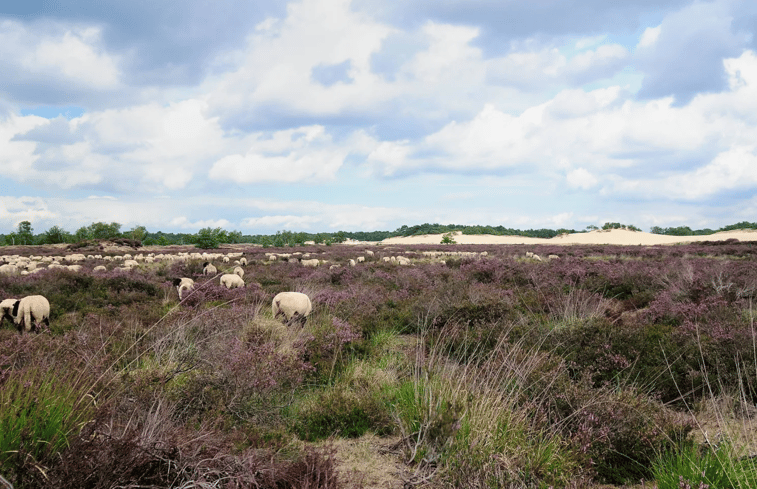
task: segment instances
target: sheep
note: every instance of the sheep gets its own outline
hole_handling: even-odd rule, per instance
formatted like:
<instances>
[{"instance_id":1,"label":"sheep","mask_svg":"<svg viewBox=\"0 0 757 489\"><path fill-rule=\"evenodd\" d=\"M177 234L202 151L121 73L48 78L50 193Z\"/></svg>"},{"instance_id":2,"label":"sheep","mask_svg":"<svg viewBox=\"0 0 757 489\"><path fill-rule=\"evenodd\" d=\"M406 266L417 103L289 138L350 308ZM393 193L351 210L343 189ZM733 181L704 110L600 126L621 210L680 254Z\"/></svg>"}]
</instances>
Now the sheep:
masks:
<instances>
[{"instance_id":1,"label":"sheep","mask_svg":"<svg viewBox=\"0 0 757 489\"><path fill-rule=\"evenodd\" d=\"M354 259L351 259L347 262L350 264L348 265L352 267L356 266L356 263Z\"/></svg>"},{"instance_id":2,"label":"sheep","mask_svg":"<svg viewBox=\"0 0 757 489\"><path fill-rule=\"evenodd\" d=\"M11 314L20 334L23 330L30 331L39 331L41 323L49 328L49 322L50 306L48 301L44 296L38 295L28 296L14 302Z\"/></svg>"},{"instance_id":3,"label":"sheep","mask_svg":"<svg viewBox=\"0 0 757 489\"><path fill-rule=\"evenodd\" d=\"M361 263L365 262L365 257L363 256L358 256L356 260L358 262L356 263Z\"/></svg>"},{"instance_id":4,"label":"sheep","mask_svg":"<svg viewBox=\"0 0 757 489\"><path fill-rule=\"evenodd\" d=\"M12 313L13 307L17 299L9 298L11 299L6 299L0 302L0 327L6 318L12 323L14 322L14 319L11 313Z\"/></svg>"},{"instance_id":5,"label":"sheep","mask_svg":"<svg viewBox=\"0 0 757 489\"><path fill-rule=\"evenodd\" d=\"M98 272L105 271L107 270L105 266L101 265L100 265L93 267L93 272Z\"/></svg>"},{"instance_id":6,"label":"sheep","mask_svg":"<svg viewBox=\"0 0 757 489\"><path fill-rule=\"evenodd\" d=\"M312 305L309 297L305 294L297 292L281 292L275 296L272 302L272 311L274 319L278 319L282 315L284 319L284 323L290 325L296 323L300 323L303 327L306 320L312 309Z\"/></svg>"},{"instance_id":7,"label":"sheep","mask_svg":"<svg viewBox=\"0 0 757 489\"><path fill-rule=\"evenodd\" d=\"M70 270L75 272L79 272L82 270L82 266L77 264L73 265L69 265L65 267Z\"/></svg>"},{"instance_id":8,"label":"sheep","mask_svg":"<svg viewBox=\"0 0 757 489\"><path fill-rule=\"evenodd\" d=\"M224 256L223 259L223 263L228 263L230 262L230 258L228 256Z\"/></svg>"},{"instance_id":9,"label":"sheep","mask_svg":"<svg viewBox=\"0 0 757 489\"><path fill-rule=\"evenodd\" d=\"M243 278L245 271L244 273L244 269L239 266L238 266L234 268L232 273L237 275L241 278Z\"/></svg>"},{"instance_id":10,"label":"sheep","mask_svg":"<svg viewBox=\"0 0 757 489\"><path fill-rule=\"evenodd\" d=\"M203 275L213 275L217 274L217 269L214 265L209 262L205 262L204 264L203 262Z\"/></svg>"},{"instance_id":11,"label":"sheep","mask_svg":"<svg viewBox=\"0 0 757 489\"><path fill-rule=\"evenodd\" d=\"M177 289L179 300L182 300L184 290L185 291L190 291L194 288L195 282L190 278L183 277L185 278L176 278L173 280L173 284Z\"/></svg>"},{"instance_id":12,"label":"sheep","mask_svg":"<svg viewBox=\"0 0 757 489\"><path fill-rule=\"evenodd\" d=\"M397 263L400 265L410 265L411 263L410 259L406 257L402 256L399 256L395 259L397 259Z\"/></svg>"},{"instance_id":13,"label":"sheep","mask_svg":"<svg viewBox=\"0 0 757 489\"><path fill-rule=\"evenodd\" d=\"M319 265L320 261L317 259L304 259L300 261L302 265L308 267L316 267Z\"/></svg>"},{"instance_id":14,"label":"sheep","mask_svg":"<svg viewBox=\"0 0 757 489\"><path fill-rule=\"evenodd\" d=\"M551 254L549 256L548 254L548 259L551 260L560 259L559 255Z\"/></svg>"},{"instance_id":15,"label":"sheep","mask_svg":"<svg viewBox=\"0 0 757 489\"><path fill-rule=\"evenodd\" d=\"M242 278L235 274L223 274L220 279L220 284L224 286L228 289L237 288L244 288L245 284Z\"/></svg>"},{"instance_id":16,"label":"sheep","mask_svg":"<svg viewBox=\"0 0 757 489\"><path fill-rule=\"evenodd\" d=\"M240 261L240 265L245 265L245 267L248 263L246 258L242 257L239 261Z\"/></svg>"},{"instance_id":17,"label":"sheep","mask_svg":"<svg viewBox=\"0 0 757 489\"><path fill-rule=\"evenodd\" d=\"M18 268L14 265L8 264L2 264L4 265L0 265L0 274L10 275L15 274L18 272Z\"/></svg>"}]
</instances>

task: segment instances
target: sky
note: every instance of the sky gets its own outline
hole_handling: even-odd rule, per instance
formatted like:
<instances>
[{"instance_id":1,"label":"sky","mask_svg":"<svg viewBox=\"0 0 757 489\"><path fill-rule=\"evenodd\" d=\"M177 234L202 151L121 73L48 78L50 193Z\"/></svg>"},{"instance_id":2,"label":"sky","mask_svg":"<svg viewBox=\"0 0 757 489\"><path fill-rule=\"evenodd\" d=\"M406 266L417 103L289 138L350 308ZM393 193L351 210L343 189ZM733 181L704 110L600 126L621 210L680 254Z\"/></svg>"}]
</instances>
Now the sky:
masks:
<instances>
[{"instance_id":1,"label":"sky","mask_svg":"<svg viewBox=\"0 0 757 489\"><path fill-rule=\"evenodd\" d=\"M70 232L94 222L120 222L124 231L140 224L150 231L194 233L205 226L269 235L280 230L312 232L393 230L403 225L431 223L581 230L608 222L630 223L648 231L652 226L710 228L757 219L757 15L755 0L626 0L617 3L604 0L310 0L274 1L229 0L162 2L151 0L2 0L0 12L0 233L9 233L27 219L37 234L57 224Z\"/></svg>"}]
</instances>

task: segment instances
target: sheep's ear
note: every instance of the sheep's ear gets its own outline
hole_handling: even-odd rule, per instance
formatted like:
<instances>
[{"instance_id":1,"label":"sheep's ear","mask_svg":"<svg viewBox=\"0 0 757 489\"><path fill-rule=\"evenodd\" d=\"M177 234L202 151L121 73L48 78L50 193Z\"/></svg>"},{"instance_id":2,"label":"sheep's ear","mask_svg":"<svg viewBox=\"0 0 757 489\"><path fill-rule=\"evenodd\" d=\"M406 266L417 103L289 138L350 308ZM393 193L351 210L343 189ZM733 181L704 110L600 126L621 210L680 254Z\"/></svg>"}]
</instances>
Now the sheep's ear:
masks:
<instances>
[{"instance_id":1,"label":"sheep's ear","mask_svg":"<svg viewBox=\"0 0 757 489\"><path fill-rule=\"evenodd\" d=\"M13 305L13 311L12 313L15 317L18 313L20 302L19 300L16 300Z\"/></svg>"}]
</instances>

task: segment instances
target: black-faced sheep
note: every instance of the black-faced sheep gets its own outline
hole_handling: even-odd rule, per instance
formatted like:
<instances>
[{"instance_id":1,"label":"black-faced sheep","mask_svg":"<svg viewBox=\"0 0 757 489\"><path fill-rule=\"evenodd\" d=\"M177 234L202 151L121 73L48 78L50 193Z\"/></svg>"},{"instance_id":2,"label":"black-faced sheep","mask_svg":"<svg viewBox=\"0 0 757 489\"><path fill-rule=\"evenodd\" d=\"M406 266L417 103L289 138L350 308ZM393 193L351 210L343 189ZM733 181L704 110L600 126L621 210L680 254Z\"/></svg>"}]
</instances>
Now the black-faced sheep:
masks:
<instances>
[{"instance_id":1,"label":"black-faced sheep","mask_svg":"<svg viewBox=\"0 0 757 489\"><path fill-rule=\"evenodd\" d=\"M235 274L223 274L220 279L220 284L224 286L228 289L237 288L244 288L245 284L242 278Z\"/></svg>"},{"instance_id":2,"label":"black-faced sheep","mask_svg":"<svg viewBox=\"0 0 757 489\"><path fill-rule=\"evenodd\" d=\"M43 324L49 328L49 322L50 306L48 301L44 296L38 295L28 296L14 302L11 314L20 334L24 330L29 331L31 330L36 331L40 330L40 325Z\"/></svg>"},{"instance_id":3,"label":"black-faced sheep","mask_svg":"<svg viewBox=\"0 0 757 489\"><path fill-rule=\"evenodd\" d=\"M213 275L217 274L217 269L214 265L209 262L205 262L203 265L203 275Z\"/></svg>"},{"instance_id":4,"label":"black-faced sheep","mask_svg":"<svg viewBox=\"0 0 757 489\"><path fill-rule=\"evenodd\" d=\"M248 263L247 259L243 257L239 259L240 265L245 265L245 267Z\"/></svg>"},{"instance_id":5,"label":"black-faced sheep","mask_svg":"<svg viewBox=\"0 0 757 489\"><path fill-rule=\"evenodd\" d=\"M239 266L236 266L233 270L233 272L232 273L237 275L241 278L243 278L244 274L245 273L243 268Z\"/></svg>"},{"instance_id":6,"label":"black-faced sheep","mask_svg":"<svg viewBox=\"0 0 757 489\"><path fill-rule=\"evenodd\" d=\"M12 314L13 307L17 299L10 298L12 299L6 299L0 302L0 327L7 318L11 323L15 322L13 317Z\"/></svg>"},{"instance_id":7,"label":"black-faced sheep","mask_svg":"<svg viewBox=\"0 0 757 489\"><path fill-rule=\"evenodd\" d=\"M183 292L192 290L195 284L193 280L190 278L183 277L185 278L176 278L173 280L173 284L177 289L179 300L182 300L183 296Z\"/></svg>"},{"instance_id":8,"label":"black-faced sheep","mask_svg":"<svg viewBox=\"0 0 757 489\"><path fill-rule=\"evenodd\" d=\"M312 310L312 305L309 297L305 294L297 292L281 292L275 296L272 302L272 311L274 319L278 319L282 315L284 320L283 322L290 325L294 323L299 323L304 326L307 317Z\"/></svg>"}]
</instances>

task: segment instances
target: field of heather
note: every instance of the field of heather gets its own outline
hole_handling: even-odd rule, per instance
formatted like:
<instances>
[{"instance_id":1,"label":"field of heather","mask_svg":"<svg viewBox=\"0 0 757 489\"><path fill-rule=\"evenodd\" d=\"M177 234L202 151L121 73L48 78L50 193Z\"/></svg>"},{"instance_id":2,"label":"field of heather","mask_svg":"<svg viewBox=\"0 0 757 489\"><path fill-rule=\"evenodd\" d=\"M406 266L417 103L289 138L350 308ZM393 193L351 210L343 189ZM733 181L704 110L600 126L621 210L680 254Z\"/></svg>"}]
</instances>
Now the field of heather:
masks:
<instances>
[{"instance_id":1,"label":"field of heather","mask_svg":"<svg viewBox=\"0 0 757 489\"><path fill-rule=\"evenodd\" d=\"M0 300L42 294L51 302L50 327L41 333L20 333L6 320L0 328L0 475L15 487L100 488L123 487L224 488L581 487L757 488L757 336L754 305L757 289L757 243L725 241L672 246L548 245L485 245L309 246L297 248L233 247L211 253L243 253L245 288L226 290L215 276L202 276L203 263L210 260L222 274L236 266L218 256L168 260L157 255L199 251L187 248L118 249L2 248L3 261L33 255L40 271L0 275ZM304 291L314 306L305 326L285 325L272 317L271 300L278 291ZM80 271L49 265L72 252L99 257L78 262ZM179 301L173 278L193 277L196 288ZM111 257L126 253L151 257L128 270ZM303 257L320 260L318 267L302 266Z\"/></svg>"}]
</instances>

